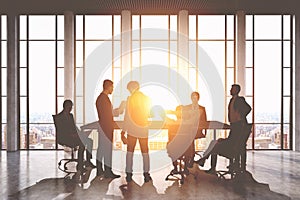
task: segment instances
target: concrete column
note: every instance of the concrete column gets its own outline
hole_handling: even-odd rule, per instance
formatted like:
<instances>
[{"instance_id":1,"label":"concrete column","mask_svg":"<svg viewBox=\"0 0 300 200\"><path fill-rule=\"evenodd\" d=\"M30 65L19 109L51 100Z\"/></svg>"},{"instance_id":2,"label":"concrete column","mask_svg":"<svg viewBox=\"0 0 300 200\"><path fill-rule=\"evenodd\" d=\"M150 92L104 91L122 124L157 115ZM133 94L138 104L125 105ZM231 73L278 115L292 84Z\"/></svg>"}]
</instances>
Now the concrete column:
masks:
<instances>
[{"instance_id":1,"label":"concrete column","mask_svg":"<svg viewBox=\"0 0 300 200\"><path fill-rule=\"evenodd\" d=\"M67 10L64 14L64 65L64 95L65 99L71 99L73 102L74 96L74 16L73 12Z\"/></svg>"},{"instance_id":2,"label":"concrete column","mask_svg":"<svg viewBox=\"0 0 300 200\"><path fill-rule=\"evenodd\" d=\"M296 15L295 20L295 33L296 31L295 38L295 85L295 104L294 111L295 109L294 122L294 145L294 150L296 151L300 151L300 81L299 83L300 77L300 13L299 11Z\"/></svg>"},{"instance_id":3,"label":"concrete column","mask_svg":"<svg viewBox=\"0 0 300 200\"><path fill-rule=\"evenodd\" d=\"M121 69L123 78L122 81L122 88L126 88L126 86L128 82L132 78L131 69L132 69L131 62L131 39L132 41L131 34L131 12L127 10L123 10L121 13L121 43L122 41L121 48Z\"/></svg>"},{"instance_id":4,"label":"concrete column","mask_svg":"<svg viewBox=\"0 0 300 200\"><path fill-rule=\"evenodd\" d=\"M183 10L179 12L178 19L178 71L178 75L181 75L187 82L188 84L189 62L188 64L189 56L189 17L188 12L187 10ZM183 101L182 104L189 104L190 102L190 95L191 91L187 88L187 84L177 83L178 85L178 93Z\"/></svg>"},{"instance_id":5,"label":"concrete column","mask_svg":"<svg viewBox=\"0 0 300 200\"><path fill-rule=\"evenodd\" d=\"M18 41L19 41L18 18L20 16L13 14L9 14L7 17L7 151L15 151L19 150L20 123L19 119L20 113L19 103L20 103L19 95L20 91L19 86L19 64L18 60L19 56L19 52Z\"/></svg>"},{"instance_id":6,"label":"concrete column","mask_svg":"<svg viewBox=\"0 0 300 200\"><path fill-rule=\"evenodd\" d=\"M245 76L246 72L245 68L246 62L245 63L246 46L246 42L245 23L245 15L244 11L238 11L236 15L237 17L237 46L236 50L237 54L237 62L236 71L237 77L235 81L241 86L241 91L240 95L243 96L245 95Z\"/></svg>"}]
</instances>

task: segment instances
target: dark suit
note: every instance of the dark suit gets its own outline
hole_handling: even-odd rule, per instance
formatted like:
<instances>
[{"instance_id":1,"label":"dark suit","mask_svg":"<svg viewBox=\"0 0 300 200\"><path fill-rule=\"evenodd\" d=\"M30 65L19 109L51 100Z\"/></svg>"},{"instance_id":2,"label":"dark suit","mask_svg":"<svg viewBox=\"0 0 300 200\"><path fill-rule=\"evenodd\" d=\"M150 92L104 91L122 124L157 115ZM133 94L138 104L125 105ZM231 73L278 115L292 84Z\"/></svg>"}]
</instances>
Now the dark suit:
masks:
<instances>
[{"instance_id":1,"label":"dark suit","mask_svg":"<svg viewBox=\"0 0 300 200\"><path fill-rule=\"evenodd\" d=\"M93 143L92 139L88 138L88 136L80 132L78 128L76 127L73 115L74 114L68 113L63 112L63 111L56 115L57 131L57 139L59 144L68 146L69 147L74 147L79 146L78 155L78 164L77 168L82 170L83 166L83 157L85 146L86 145L87 145L87 149L86 154L87 159L89 162L92 156L91 151L92 153L92 147Z\"/></svg>"},{"instance_id":2,"label":"dark suit","mask_svg":"<svg viewBox=\"0 0 300 200\"><path fill-rule=\"evenodd\" d=\"M97 173L98 173L103 170L102 167L102 159L104 164L105 170L111 170L112 162L112 152L113 132L114 130L113 125L114 121L113 120L113 110L111 102L109 98L106 94L102 92L98 97L96 101L96 105L100 127L98 140L97 159Z\"/></svg>"}]
</instances>

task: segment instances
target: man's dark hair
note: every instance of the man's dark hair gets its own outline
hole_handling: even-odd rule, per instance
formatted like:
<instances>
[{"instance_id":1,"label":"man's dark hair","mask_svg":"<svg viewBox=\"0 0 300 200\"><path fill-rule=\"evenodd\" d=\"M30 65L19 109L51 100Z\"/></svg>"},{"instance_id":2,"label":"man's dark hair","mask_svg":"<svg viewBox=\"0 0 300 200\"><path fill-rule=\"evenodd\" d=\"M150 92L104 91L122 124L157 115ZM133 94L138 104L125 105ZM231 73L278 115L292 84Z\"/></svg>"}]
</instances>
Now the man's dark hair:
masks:
<instances>
[{"instance_id":1,"label":"man's dark hair","mask_svg":"<svg viewBox=\"0 0 300 200\"><path fill-rule=\"evenodd\" d=\"M195 91L191 93L191 97L194 95L196 95L199 101L200 97L200 94L197 92Z\"/></svg>"},{"instance_id":2,"label":"man's dark hair","mask_svg":"<svg viewBox=\"0 0 300 200\"><path fill-rule=\"evenodd\" d=\"M107 79L103 81L103 89L107 89L109 86L113 85L113 81L112 81L108 79Z\"/></svg>"},{"instance_id":3,"label":"man's dark hair","mask_svg":"<svg viewBox=\"0 0 300 200\"><path fill-rule=\"evenodd\" d=\"M63 104L63 108L66 108L68 106L73 106L73 102L70 100L68 99L64 101Z\"/></svg>"},{"instance_id":4,"label":"man's dark hair","mask_svg":"<svg viewBox=\"0 0 300 200\"><path fill-rule=\"evenodd\" d=\"M236 87L237 89L237 93L239 93L241 89L240 85L238 84L233 84L232 87Z\"/></svg>"}]
</instances>

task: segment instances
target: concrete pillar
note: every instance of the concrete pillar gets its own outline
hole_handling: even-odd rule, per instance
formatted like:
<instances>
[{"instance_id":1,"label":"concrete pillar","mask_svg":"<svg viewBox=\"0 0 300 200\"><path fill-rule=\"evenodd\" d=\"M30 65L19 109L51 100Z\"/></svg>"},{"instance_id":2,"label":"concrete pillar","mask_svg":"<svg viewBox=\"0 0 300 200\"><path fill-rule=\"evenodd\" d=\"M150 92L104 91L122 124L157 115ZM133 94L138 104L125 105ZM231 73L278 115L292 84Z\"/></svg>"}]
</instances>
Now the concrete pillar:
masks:
<instances>
[{"instance_id":1,"label":"concrete pillar","mask_svg":"<svg viewBox=\"0 0 300 200\"><path fill-rule=\"evenodd\" d=\"M64 65L64 97L65 99L69 99L73 101L74 97L74 16L73 12L67 10L64 14Z\"/></svg>"},{"instance_id":2,"label":"concrete pillar","mask_svg":"<svg viewBox=\"0 0 300 200\"><path fill-rule=\"evenodd\" d=\"M245 15L244 11L238 11L236 15L237 17L237 47L236 49L237 55L236 78L236 83L240 84L241 88L241 90L240 95L243 96L245 95L245 76L246 72L245 68L246 62L245 63L246 45L245 20Z\"/></svg>"},{"instance_id":3,"label":"concrete pillar","mask_svg":"<svg viewBox=\"0 0 300 200\"><path fill-rule=\"evenodd\" d=\"M295 104L294 111L295 109L294 126L294 148L292 148L296 151L300 151L300 81L299 83L300 77L300 12L298 12L295 17L295 70L295 102L294 100Z\"/></svg>"},{"instance_id":4,"label":"concrete pillar","mask_svg":"<svg viewBox=\"0 0 300 200\"><path fill-rule=\"evenodd\" d=\"M178 70L178 75L181 75L186 81L188 83L189 63L188 61L189 59L189 18L188 11L186 10L182 10L179 12L178 19ZM178 84L178 93L183 102L180 103L185 104L189 104L190 102L190 95L191 91L187 88L188 84L176 83Z\"/></svg>"},{"instance_id":5,"label":"concrete pillar","mask_svg":"<svg viewBox=\"0 0 300 200\"><path fill-rule=\"evenodd\" d=\"M123 78L122 81L122 88L126 88L126 86L128 82L132 78L131 69L132 69L131 62L131 39L132 41L131 34L131 12L127 10L123 10L121 13L121 43L122 41L121 50L121 69Z\"/></svg>"},{"instance_id":6,"label":"concrete pillar","mask_svg":"<svg viewBox=\"0 0 300 200\"><path fill-rule=\"evenodd\" d=\"M15 151L19 150L20 123L19 119L20 113L20 109L19 105L20 101L19 96L20 91L19 82L19 50L18 44L19 38L19 32L18 25L19 27L18 18L20 16L13 14L9 14L7 17L7 151Z\"/></svg>"}]
</instances>

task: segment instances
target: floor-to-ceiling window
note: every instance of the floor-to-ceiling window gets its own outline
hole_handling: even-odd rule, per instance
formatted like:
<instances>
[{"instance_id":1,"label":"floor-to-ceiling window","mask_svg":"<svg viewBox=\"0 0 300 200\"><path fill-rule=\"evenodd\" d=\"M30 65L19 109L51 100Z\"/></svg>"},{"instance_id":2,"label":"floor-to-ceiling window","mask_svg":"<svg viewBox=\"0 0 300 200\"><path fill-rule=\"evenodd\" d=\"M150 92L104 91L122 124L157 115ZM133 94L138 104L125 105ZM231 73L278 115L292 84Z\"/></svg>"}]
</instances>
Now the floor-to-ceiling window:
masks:
<instances>
[{"instance_id":1,"label":"floor-to-ceiling window","mask_svg":"<svg viewBox=\"0 0 300 200\"><path fill-rule=\"evenodd\" d=\"M250 139L254 149L291 149L292 125L292 98L293 92L292 88L293 58L293 34L294 36L293 20L291 15L246 15L246 95L248 102L253 102L253 119L251 116L251 120L255 124L252 138Z\"/></svg>"},{"instance_id":2,"label":"floor-to-ceiling window","mask_svg":"<svg viewBox=\"0 0 300 200\"><path fill-rule=\"evenodd\" d=\"M52 149L56 148L56 140L52 116L53 114L62 109L64 81L63 83L64 51L64 19L63 15L21 15L20 18L20 124L20 149Z\"/></svg>"},{"instance_id":3,"label":"floor-to-ceiling window","mask_svg":"<svg viewBox=\"0 0 300 200\"><path fill-rule=\"evenodd\" d=\"M7 117L6 112L7 95L6 91L7 81L6 76L7 78L7 27L7 16L3 15L0 15L0 68L0 93L1 97L0 102L1 100L0 107L0 126L1 130L0 141L0 149L6 149L6 136L7 138L6 125L7 122L6 117Z\"/></svg>"}]
</instances>

